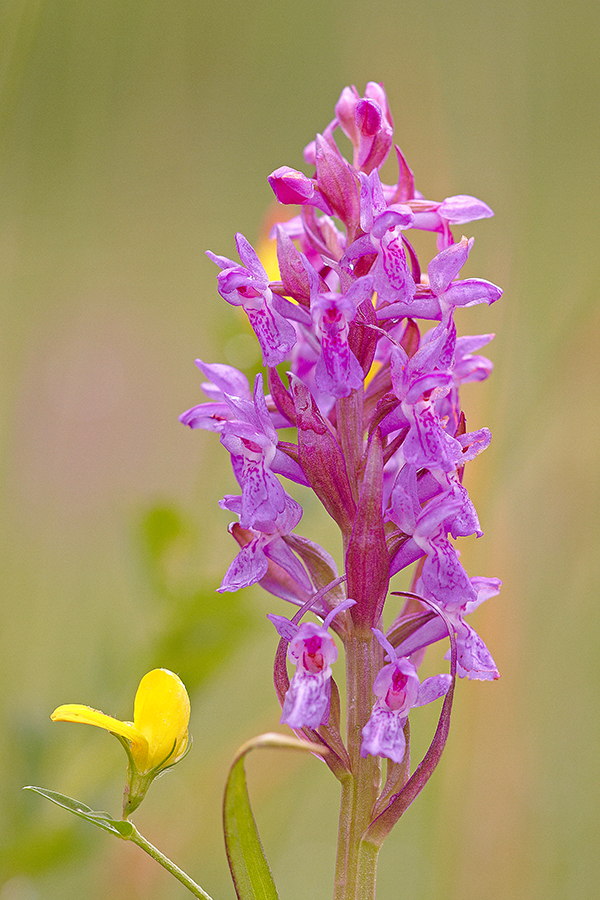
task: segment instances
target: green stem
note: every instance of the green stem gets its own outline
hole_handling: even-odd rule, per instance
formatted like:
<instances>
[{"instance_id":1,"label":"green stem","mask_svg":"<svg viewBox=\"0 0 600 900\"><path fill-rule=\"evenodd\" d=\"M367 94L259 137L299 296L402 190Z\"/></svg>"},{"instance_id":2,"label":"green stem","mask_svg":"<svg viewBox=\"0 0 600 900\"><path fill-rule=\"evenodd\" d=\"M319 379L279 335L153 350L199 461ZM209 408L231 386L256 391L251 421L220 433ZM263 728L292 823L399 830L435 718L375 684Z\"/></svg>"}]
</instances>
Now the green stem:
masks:
<instances>
[{"instance_id":1,"label":"green stem","mask_svg":"<svg viewBox=\"0 0 600 900\"><path fill-rule=\"evenodd\" d=\"M350 773L341 783L341 795L339 825L338 852L336 866L334 900L343 900L346 896L349 842L343 838L351 834L355 802L355 779Z\"/></svg>"},{"instance_id":2,"label":"green stem","mask_svg":"<svg viewBox=\"0 0 600 900\"><path fill-rule=\"evenodd\" d=\"M348 751L350 757L352 774L342 786L338 855L334 900L374 900L378 848L362 847L361 838L371 822L372 811L381 786L381 767L379 759L370 755L364 758L360 755L362 729L370 717L373 681L382 664L382 650L370 631L368 633L351 635L346 644L348 706L347 713Z\"/></svg>"},{"instance_id":3,"label":"green stem","mask_svg":"<svg viewBox=\"0 0 600 900\"><path fill-rule=\"evenodd\" d=\"M380 846L366 841L361 841L359 845L357 857L356 874L357 896L362 900L375 900L376 892L376 878L378 857Z\"/></svg>"},{"instance_id":4,"label":"green stem","mask_svg":"<svg viewBox=\"0 0 600 900\"><path fill-rule=\"evenodd\" d=\"M183 884L194 896L203 900L213 900L210 896L181 869L177 866L141 835L133 823L129 823L132 827L133 831L127 839L135 843Z\"/></svg>"}]
</instances>

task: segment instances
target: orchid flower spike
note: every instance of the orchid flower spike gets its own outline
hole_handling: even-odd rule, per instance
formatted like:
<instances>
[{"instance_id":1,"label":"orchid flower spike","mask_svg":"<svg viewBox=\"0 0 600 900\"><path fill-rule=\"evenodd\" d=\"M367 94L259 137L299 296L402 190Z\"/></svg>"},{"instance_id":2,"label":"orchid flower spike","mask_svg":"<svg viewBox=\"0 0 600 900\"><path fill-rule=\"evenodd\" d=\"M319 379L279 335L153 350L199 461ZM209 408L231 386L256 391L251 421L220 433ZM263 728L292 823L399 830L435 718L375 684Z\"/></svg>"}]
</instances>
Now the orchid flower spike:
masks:
<instances>
[{"instance_id":1,"label":"orchid flower spike","mask_svg":"<svg viewBox=\"0 0 600 900\"><path fill-rule=\"evenodd\" d=\"M444 695L448 690L451 680L451 676L443 674L431 677L420 683L415 666L407 657L398 657L396 651L380 630L372 628L373 633L392 661L383 667L376 677L373 686L373 691L378 698L374 706L369 720L362 730L361 756L365 757L369 754L388 758L397 763L401 763L405 755L406 745L404 729L410 711L413 707L424 705Z\"/></svg>"},{"instance_id":2,"label":"orchid flower spike","mask_svg":"<svg viewBox=\"0 0 600 900\"><path fill-rule=\"evenodd\" d=\"M331 665L336 661L338 653L337 648L328 630L329 626L335 615L355 604L355 600L347 599L330 611L321 625L311 622L305 622L298 626L284 617L269 614L268 618L272 621L281 637L289 641L287 654L289 661L297 667L285 697L281 722L287 724L292 728L310 727L317 728L328 721L331 697Z\"/></svg>"},{"instance_id":3,"label":"orchid flower spike","mask_svg":"<svg viewBox=\"0 0 600 900\"><path fill-rule=\"evenodd\" d=\"M78 704L66 704L55 709L51 716L52 721L66 721L94 725L110 732L116 736L125 748L129 762L125 792L123 814L125 818L139 806L151 782L156 776L182 759L190 747L188 728L190 712L190 701L185 687L177 675L166 669L154 669L143 677L136 693L134 704L134 722L122 721L90 707Z\"/></svg>"}]
</instances>

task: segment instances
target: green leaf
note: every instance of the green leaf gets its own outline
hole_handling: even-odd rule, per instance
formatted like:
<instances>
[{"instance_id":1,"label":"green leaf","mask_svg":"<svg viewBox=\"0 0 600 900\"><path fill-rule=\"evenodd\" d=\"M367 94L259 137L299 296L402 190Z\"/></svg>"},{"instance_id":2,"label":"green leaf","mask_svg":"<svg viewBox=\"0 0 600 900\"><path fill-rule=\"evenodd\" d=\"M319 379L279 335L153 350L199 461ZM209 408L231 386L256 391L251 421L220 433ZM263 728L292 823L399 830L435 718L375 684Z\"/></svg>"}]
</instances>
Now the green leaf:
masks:
<instances>
[{"instance_id":1,"label":"green leaf","mask_svg":"<svg viewBox=\"0 0 600 900\"><path fill-rule=\"evenodd\" d=\"M64 809L85 820L123 839L130 839L134 828L131 822L123 820L115 820L107 813L103 811L95 811L83 803L60 793L39 787L29 785L24 787L24 790L29 790L37 793Z\"/></svg>"},{"instance_id":2,"label":"green leaf","mask_svg":"<svg viewBox=\"0 0 600 900\"><path fill-rule=\"evenodd\" d=\"M278 894L261 844L249 799L244 768L244 756L255 747L268 747L303 750L322 755L328 751L325 747L280 734L271 733L261 735L244 744L238 751L230 770L225 790L223 811L226 851L238 900L278 900Z\"/></svg>"}]
</instances>

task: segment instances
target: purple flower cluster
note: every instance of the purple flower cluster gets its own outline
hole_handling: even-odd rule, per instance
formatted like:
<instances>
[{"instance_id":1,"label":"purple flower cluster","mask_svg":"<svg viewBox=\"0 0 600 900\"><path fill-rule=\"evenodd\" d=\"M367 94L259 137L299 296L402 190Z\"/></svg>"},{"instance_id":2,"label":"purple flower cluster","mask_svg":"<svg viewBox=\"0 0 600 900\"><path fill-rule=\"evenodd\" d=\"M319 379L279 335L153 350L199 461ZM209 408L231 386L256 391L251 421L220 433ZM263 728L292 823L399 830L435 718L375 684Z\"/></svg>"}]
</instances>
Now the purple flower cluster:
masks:
<instances>
[{"instance_id":1,"label":"purple flower cluster","mask_svg":"<svg viewBox=\"0 0 600 900\"><path fill-rule=\"evenodd\" d=\"M430 202L415 188L413 174L397 145L398 179L392 186L381 182L379 170L393 147L393 123L383 85L369 83L362 98L354 87L344 89L335 108L335 118L304 152L313 175L283 166L268 177L278 203L298 205L298 215L275 226L279 278L270 278L255 250L241 234L235 235L239 262L208 252L209 258L219 266L218 291L229 304L242 307L259 342L268 381L268 394L259 373L252 388L244 374L230 366L196 361L207 381L201 385L209 400L181 415L184 425L216 431L230 456L240 493L225 496L220 505L239 517L230 529L240 547L218 590L231 591L255 584L301 608L293 619L272 617L295 673L290 684L283 664L276 678L283 705L283 721L298 730L330 728L331 678L337 651L328 628L333 629L348 648L356 637L370 642L380 660L380 670L369 686L371 715L361 725L361 752L401 763L405 752L404 728L410 708L435 700L447 691L451 676L441 675L420 683L416 672L425 648L455 632L458 675L479 679L496 679L499 673L486 645L465 619L481 602L499 592L499 579L467 576L453 541L462 536L482 534L477 514L463 483L464 466L490 444L488 429L467 430L459 398L460 385L487 378L492 364L477 353L494 335L456 336L454 309L498 300L502 290L484 279L459 277L473 247L473 238L455 240L451 227L493 215L486 203L464 194ZM280 477L312 489L341 531L344 565L342 578L329 552L294 531L303 515L300 505L286 492ZM411 595L385 635L382 631L382 614L391 576L415 563ZM410 239L415 229L436 233L438 251L423 269ZM344 158L333 136L339 127L354 147L352 163ZM308 610L322 620L322 625L298 622ZM296 428L296 442L279 439L281 429ZM286 364L287 388L276 367Z\"/></svg>"}]
</instances>

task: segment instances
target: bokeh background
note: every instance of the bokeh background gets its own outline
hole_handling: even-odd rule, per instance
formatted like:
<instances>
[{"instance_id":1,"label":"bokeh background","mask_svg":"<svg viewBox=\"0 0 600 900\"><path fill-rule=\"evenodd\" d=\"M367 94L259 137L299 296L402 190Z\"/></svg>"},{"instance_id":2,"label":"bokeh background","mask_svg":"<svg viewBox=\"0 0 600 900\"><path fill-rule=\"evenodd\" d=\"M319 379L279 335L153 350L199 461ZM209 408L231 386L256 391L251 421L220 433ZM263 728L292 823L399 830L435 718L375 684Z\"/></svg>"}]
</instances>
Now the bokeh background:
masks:
<instances>
[{"instance_id":1,"label":"bokeh background","mask_svg":"<svg viewBox=\"0 0 600 900\"><path fill-rule=\"evenodd\" d=\"M199 880L216 900L233 899L220 833L221 790L233 751L248 736L280 727L270 676L276 635L264 615L285 605L253 589L222 597L214 592L235 549L217 499L234 488L229 463L215 436L183 429L176 415L201 399L195 356L255 371L259 361L242 317L219 298L205 248L233 257L235 230L255 241L271 198L265 175L281 164L302 167L302 147L329 122L343 85L385 81L396 122L396 135L426 197L471 193L491 204L497 217L467 228L477 237L468 272L503 285L506 294L494 307L460 311L462 333L497 332L489 353L496 366L492 379L464 394L470 427L490 426L495 439L467 476L486 536L461 542L469 572L503 577L503 593L474 616L504 675L498 683L459 685L449 746L437 773L381 851L379 898L585 900L598 895L600 618L598 607L599 477L599 74L600 6L583 1L420 0L259 2L188 0L1 0L0 5L0 231L1 350L2 606L0 645L0 900L63 900L67 896L127 900L183 897L183 889L140 852L20 789L26 783L50 787L118 814L125 759L115 740L96 730L49 723L49 712L61 702L83 702L128 719L140 675L157 664L178 671L192 692L194 751L179 768L157 782L136 817L137 827ZM316 759L265 751L247 764L257 821L283 899L331 896L338 786ZM300 531L326 543L330 526L309 506ZM424 747L433 721L424 710L416 726L416 747Z\"/></svg>"}]
</instances>

